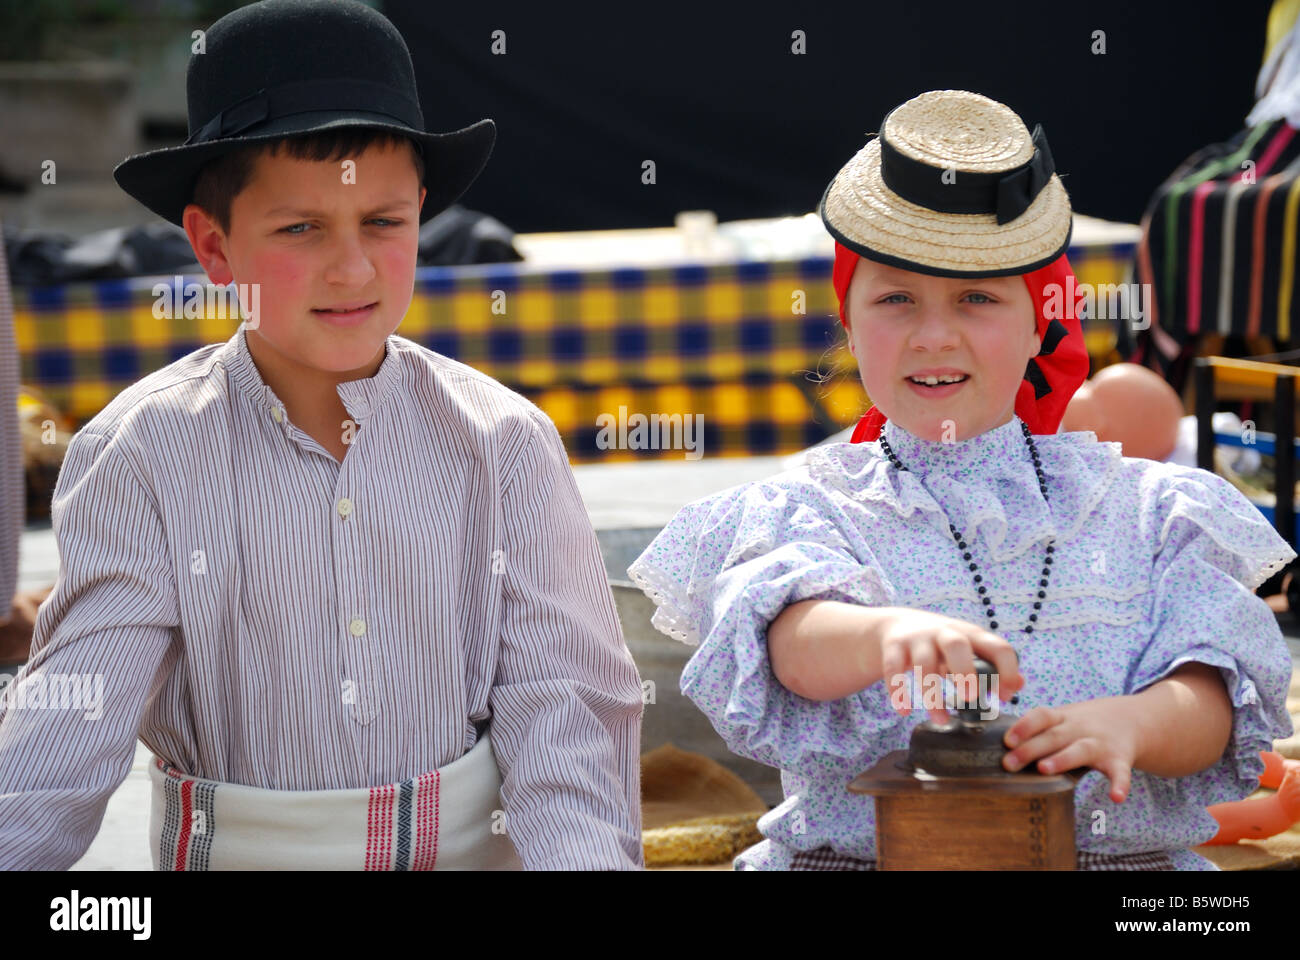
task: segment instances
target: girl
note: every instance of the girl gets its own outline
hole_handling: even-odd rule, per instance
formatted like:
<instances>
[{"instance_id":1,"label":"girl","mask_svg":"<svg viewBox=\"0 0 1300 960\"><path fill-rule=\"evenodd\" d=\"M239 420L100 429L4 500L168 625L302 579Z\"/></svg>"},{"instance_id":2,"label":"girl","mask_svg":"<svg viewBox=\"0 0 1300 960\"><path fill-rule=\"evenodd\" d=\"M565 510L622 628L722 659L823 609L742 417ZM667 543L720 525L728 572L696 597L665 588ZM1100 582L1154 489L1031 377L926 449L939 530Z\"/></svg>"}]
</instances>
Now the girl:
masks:
<instances>
[{"instance_id":1,"label":"girl","mask_svg":"<svg viewBox=\"0 0 1300 960\"><path fill-rule=\"evenodd\" d=\"M846 790L849 782L890 751L906 748L916 725L949 717L920 693L929 675L970 675L977 654L997 665L1003 702L1020 717L1007 734L1005 768L1053 773L1088 767L1075 792L1079 866L1084 869L1216 869L1191 850L1218 830L1206 806L1247 797L1263 768L1259 753L1292 731L1284 702L1292 665L1273 614L1252 590L1296 555L1230 483L1199 469L1130 458L1089 432L1055 434L1066 404L1088 371L1076 305L1065 300L1071 211L1040 126L1032 135L1010 108L971 92L933 90L888 114L881 131L834 177L820 211L836 243L834 282L850 347L873 405L849 443L814 447L806 466L697 501L683 509L628 570L656 603L655 627L699 648L684 670L681 690L701 708L733 751L781 769L786 800L758 822L766 840L736 857L736 869L874 869L874 801Z\"/></svg>"}]
</instances>

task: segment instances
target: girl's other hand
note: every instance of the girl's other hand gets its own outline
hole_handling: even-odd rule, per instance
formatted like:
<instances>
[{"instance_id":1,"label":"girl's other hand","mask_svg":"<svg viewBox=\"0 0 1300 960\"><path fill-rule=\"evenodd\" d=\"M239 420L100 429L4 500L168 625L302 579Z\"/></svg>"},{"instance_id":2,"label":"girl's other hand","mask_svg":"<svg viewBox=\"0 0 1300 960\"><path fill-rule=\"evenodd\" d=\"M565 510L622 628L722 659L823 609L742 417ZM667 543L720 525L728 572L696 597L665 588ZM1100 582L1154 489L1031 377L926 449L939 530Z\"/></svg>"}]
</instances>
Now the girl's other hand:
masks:
<instances>
[{"instance_id":1,"label":"girl's other hand","mask_svg":"<svg viewBox=\"0 0 1300 960\"><path fill-rule=\"evenodd\" d=\"M1003 759L1003 767L1015 773L1036 760L1038 773L1059 775L1077 767L1089 767L1104 773L1110 781L1110 799L1117 803L1123 802L1130 789L1132 768L1137 756L1139 727L1136 717L1131 714L1132 698L1120 696L1086 701L1055 707L1036 707L1026 713L1007 732L1003 741L1011 750Z\"/></svg>"},{"instance_id":2,"label":"girl's other hand","mask_svg":"<svg viewBox=\"0 0 1300 960\"><path fill-rule=\"evenodd\" d=\"M898 613L882 626L880 636L882 680L891 691L906 682L906 674L919 666L923 679L930 674L962 676L976 675L974 660L977 655L993 663L999 675L997 695L1009 694L1022 688L1025 682L1018 669L1018 656L1009 642L981 627L939 614L901 607ZM929 711L930 720L938 724L948 723L948 712L942 708ZM906 705L899 711L905 716L910 714L911 708Z\"/></svg>"}]
</instances>

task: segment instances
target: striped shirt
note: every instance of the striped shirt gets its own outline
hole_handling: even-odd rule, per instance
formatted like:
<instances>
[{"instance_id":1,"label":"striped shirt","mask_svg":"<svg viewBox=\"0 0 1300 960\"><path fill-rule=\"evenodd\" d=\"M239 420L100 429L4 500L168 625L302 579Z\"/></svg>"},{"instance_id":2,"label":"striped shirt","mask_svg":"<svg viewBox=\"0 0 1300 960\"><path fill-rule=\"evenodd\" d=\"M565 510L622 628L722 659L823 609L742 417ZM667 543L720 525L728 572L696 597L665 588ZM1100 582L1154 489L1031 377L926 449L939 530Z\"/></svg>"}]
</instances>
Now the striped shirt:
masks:
<instances>
[{"instance_id":1,"label":"striped shirt","mask_svg":"<svg viewBox=\"0 0 1300 960\"><path fill-rule=\"evenodd\" d=\"M642 867L639 750L642 703L640 677L623 639L597 543L555 426L535 405L485 375L394 334L387 339L385 357L374 377L339 383L338 394L357 430L342 463L293 423L253 362L242 327L228 342L204 347L127 388L73 437L53 497L53 523L62 562L57 585L38 615L31 660L14 682L0 725L0 868L68 868L84 853L98 830L107 800L129 771L136 738L183 772L220 781L281 790L354 788L398 782L448 764L468 751L488 718L503 782L504 823L526 869L636 869ZM16 709L13 694L37 674L103 677L99 709Z\"/></svg>"},{"instance_id":2,"label":"striped shirt","mask_svg":"<svg viewBox=\"0 0 1300 960\"><path fill-rule=\"evenodd\" d=\"M22 451L17 412L17 395L19 383L19 365L14 333L12 299L2 230L0 230L0 623L10 616L12 599L17 585L19 544L25 517L25 481L22 463Z\"/></svg>"}]
</instances>

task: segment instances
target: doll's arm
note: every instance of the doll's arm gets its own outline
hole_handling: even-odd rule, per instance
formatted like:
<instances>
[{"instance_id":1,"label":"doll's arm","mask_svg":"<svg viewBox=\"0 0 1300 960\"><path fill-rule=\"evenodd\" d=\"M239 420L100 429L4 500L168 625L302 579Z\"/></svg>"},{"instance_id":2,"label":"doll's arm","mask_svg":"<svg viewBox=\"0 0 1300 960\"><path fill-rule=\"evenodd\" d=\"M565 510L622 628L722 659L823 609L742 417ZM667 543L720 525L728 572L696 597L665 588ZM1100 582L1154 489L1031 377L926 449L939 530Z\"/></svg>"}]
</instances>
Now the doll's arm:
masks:
<instances>
[{"instance_id":1,"label":"doll's arm","mask_svg":"<svg viewBox=\"0 0 1300 960\"><path fill-rule=\"evenodd\" d=\"M1211 805L1207 809L1220 825L1220 831L1207 844L1212 845L1228 845L1243 839L1264 839L1285 831L1300 821L1300 761L1285 760L1281 755L1273 752L1260 752L1267 768L1260 778L1260 786L1277 788L1277 793L1271 796Z\"/></svg>"}]
</instances>

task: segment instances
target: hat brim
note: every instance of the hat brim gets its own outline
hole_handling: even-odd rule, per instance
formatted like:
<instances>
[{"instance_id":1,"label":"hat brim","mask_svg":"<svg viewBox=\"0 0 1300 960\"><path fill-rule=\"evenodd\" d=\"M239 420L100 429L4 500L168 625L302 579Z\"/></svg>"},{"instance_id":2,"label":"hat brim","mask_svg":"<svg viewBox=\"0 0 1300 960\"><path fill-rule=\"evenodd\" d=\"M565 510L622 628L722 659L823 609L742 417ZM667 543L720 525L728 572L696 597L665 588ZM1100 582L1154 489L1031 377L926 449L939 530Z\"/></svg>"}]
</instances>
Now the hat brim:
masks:
<instances>
[{"instance_id":1,"label":"hat brim","mask_svg":"<svg viewBox=\"0 0 1300 960\"><path fill-rule=\"evenodd\" d=\"M881 172L879 139L874 139L849 161L829 184L818 206L826 230L842 245L868 259L915 272L946 277L986 277L1019 275L1041 268L1066 253L1072 231L1072 215L1067 193L1055 173L1025 212L1013 220L999 226L995 213L949 214L916 205L895 194L884 182Z\"/></svg>"},{"instance_id":2,"label":"hat brim","mask_svg":"<svg viewBox=\"0 0 1300 960\"><path fill-rule=\"evenodd\" d=\"M114 179L123 190L167 221L183 227L183 209L191 202L195 182L204 163L243 147L296 135L350 127L386 130L421 144L425 168L423 184L427 191L418 222L424 223L459 199L479 176L492 152L497 132L494 122L488 118L461 129L445 133L420 132L370 113L358 112L343 116L333 112L326 114L298 114L284 118L253 136L229 138L213 142L169 147L134 155L121 162L113 171Z\"/></svg>"}]
</instances>

